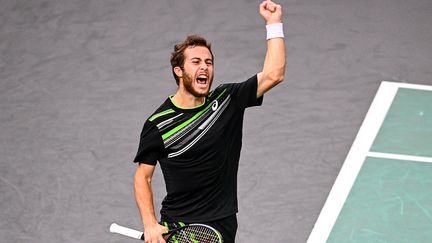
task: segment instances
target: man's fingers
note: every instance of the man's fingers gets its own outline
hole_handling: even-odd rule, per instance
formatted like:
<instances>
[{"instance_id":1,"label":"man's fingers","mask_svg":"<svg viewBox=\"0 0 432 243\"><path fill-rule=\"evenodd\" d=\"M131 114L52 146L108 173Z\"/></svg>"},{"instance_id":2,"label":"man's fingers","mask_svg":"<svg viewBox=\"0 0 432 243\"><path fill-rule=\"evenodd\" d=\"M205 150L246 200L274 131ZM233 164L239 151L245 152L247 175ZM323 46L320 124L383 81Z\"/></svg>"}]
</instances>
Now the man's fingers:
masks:
<instances>
[{"instance_id":1,"label":"man's fingers","mask_svg":"<svg viewBox=\"0 0 432 243\"><path fill-rule=\"evenodd\" d=\"M275 12L276 10L276 6L272 5L270 5L269 7L268 5L268 10L272 12Z\"/></svg>"},{"instance_id":2,"label":"man's fingers","mask_svg":"<svg viewBox=\"0 0 432 243\"><path fill-rule=\"evenodd\" d=\"M150 240L145 240L146 243L166 243L165 239L161 236L160 237L149 239Z\"/></svg>"},{"instance_id":3,"label":"man's fingers","mask_svg":"<svg viewBox=\"0 0 432 243\"><path fill-rule=\"evenodd\" d=\"M147 228L148 229L144 231L145 233L145 243L164 243L166 242L164 238L163 239L163 234L168 232L168 228L158 224L155 225Z\"/></svg>"},{"instance_id":4,"label":"man's fingers","mask_svg":"<svg viewBox=\"0 0 432 243\"><path fill-rule=\"evenodd\" d=\"M282 10L282 6L269 0L264 0L259 6L259 11L261 16L266 22L268 24L281 22Z\"/></svg>"},{"instance_id":5,"label":"man's fingers","mask_svg":"<svg viewBox=\"0 0 432 243\"><path fill-rule=\"evenodd\" d=\"M267 1L263 1L260 5L261 6L259 6L261 11L264 11L266 9Z\"/></svg>"},{"instance_id":6,"label":"man's fingers","mask_svg":"<svg viewBox=\"0 0 432 243\"><path fill-rule=\"evenodd\" d=\"M166 242L164 238L163 239L163 234L168 233L169 231L168 227L162 226L161 224L162 234L158 236L160 236L158 240L159 240L160 243L164 243Z\"/></svg>"},{"instance_id":7,"label":"man's fingers","mask_svg":"<svg viewBox=\"0 0 432 243\"><path fill-rule=\"evenodd\" d=\"M276 9L282 11L282 6L280 5L276 5Z\"/></svg>"},{"instance_id":8,"label":"man's fingers","mask_svg":"<svg viewBox=\"0 0 432 243\"><path fill-rule=\"evenodd\" d=\"M166 243L165 239L161 236L158 240L159 243Z\"/></svg>"},{"instance_id":9,"label":"man's fingers","mask_svg":"<svg viewBox=\"0 0 432 243\"><path fill-rule=\"evenodd\" d=\"M260 10L263 11L267 10L271 12L275 12L277 8L277 4L276 4L270 0L267 0L263 1L260 5Z\"/></svg>"}]
</instances>

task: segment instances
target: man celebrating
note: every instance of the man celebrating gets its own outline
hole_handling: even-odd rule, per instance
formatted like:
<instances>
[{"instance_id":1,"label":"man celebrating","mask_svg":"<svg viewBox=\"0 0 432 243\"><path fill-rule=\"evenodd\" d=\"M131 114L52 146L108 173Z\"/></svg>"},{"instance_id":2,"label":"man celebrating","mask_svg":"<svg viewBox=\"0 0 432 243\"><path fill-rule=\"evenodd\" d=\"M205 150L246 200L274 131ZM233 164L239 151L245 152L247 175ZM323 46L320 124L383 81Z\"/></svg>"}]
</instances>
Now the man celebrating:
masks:
<instances>
[{"instance_id":1,"label":"man celebrating","mask_svg":"<svg viewBox=\"0 0 432 243\"><path fill-rule=\"evenodd\" d=\"M259 11L266 23L267 35L267 50L262 71L241 83L223 84L210 92L214 74L214 59L210 44L203 38L196 35L188 36L184 42L175 45L171 60L173 75L178 85L177 93L171 96L146 120L140 138L139 148L134 161L139 163L135 176L135 196L144 227L144 235L147 243L165 242L162 235L169 228L191 223L203 223L211 226L220 232L225 243L234 242L237 229L237 173L241 147L243 118L246 107L261 105L264 94L283 80L285 69L285 49L282 22L282 7L269 0L260 4ZM164 177L167 193L162 203L161 216L161 223L158 223L154 210L151 180L157 161L159 161Z\"/></svg>"}]
</instances>

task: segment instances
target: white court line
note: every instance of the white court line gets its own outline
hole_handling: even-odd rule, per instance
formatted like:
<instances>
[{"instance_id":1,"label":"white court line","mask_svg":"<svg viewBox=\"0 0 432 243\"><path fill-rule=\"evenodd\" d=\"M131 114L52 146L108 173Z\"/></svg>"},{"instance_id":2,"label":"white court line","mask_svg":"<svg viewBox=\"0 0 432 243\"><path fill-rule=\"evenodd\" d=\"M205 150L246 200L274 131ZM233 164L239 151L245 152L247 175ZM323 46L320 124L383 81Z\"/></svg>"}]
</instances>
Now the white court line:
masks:
<instances>
[{"instance_id":1,"label":"white court line","mask_svg":"<svg viewBox=\"0 0 432 243\"><path fill-rule=\"evenodd\" d=\"M398 88L394 83L386 82L382 82L369 109L357 135L337 177L311 233L308 239L307 243L322 243L326 242L351 189L376 136L383 122L397 92Z\"/></svg>"},{"instance_id":2,"label":"white court line","mask_svg":"<svg viewBox=\"0 0 432 243\"><path fill-rule=\"evenodd\" d=\"M366 155L369 157L383 158L388 159L403 160L410 161L425 162L432 163L432 157L416 156L406 155L387 153L374 152L370 152Z\"/></svg>"},{"instance_id":3,"label":"white court line","mask_svg":"<svg viewBox=\"0 0 432 243\"><path fill-rule=\"evenodd\" d=\"M432 91L432 86L426 85L415 84L403 83L397 83L389 81L382 81L382 83L388 83L388 85L396 86L400 88L406 88L419 90L423 90Z\"/></svg>"}]
</instances>

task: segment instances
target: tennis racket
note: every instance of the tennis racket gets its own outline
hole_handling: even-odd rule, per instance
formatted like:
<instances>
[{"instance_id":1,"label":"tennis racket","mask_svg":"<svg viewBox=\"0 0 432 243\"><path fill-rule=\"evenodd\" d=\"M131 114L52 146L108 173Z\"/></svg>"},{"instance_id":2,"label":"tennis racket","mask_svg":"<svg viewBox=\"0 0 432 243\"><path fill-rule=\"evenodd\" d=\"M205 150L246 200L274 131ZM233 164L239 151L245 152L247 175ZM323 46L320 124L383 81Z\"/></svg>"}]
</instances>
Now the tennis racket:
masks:
<instances>
[{"instance_id":1,"label":"tennis racket","mask_svg":"<svg viewBox=\"0 0 432 243\"><path fill-rule=\"evenodd\" d=\"M168 233L163 234L164 239L168 243L223 243L222 237L220 233L215 229L207 225L203 224L191 224L178 228L169 230ZM116 233L133 238L140 240L144 240L144 236L143 232L125 227L119 225L113 222L110 227L110 233Z\"/></svg>"}]
</instances>

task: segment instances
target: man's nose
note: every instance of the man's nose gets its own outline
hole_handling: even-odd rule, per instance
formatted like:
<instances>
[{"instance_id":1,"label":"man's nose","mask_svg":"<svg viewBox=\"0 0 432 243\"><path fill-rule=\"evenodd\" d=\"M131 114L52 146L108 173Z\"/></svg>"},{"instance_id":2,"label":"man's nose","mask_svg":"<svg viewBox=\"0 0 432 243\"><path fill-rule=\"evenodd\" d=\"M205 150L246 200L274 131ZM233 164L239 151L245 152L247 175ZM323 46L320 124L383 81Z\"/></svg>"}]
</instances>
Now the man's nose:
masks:
<instances>
[{"instance_id":1,"label":"man's nose","mask_svg":"<svg viewBox=\"0 0 432 243\"><path fill-rule=\"evenodd\" d=\"M206 63L204 62L202 62L200 66L200 69L204 70L208 70L206 69L208 68Z\"/></svg>"}]
</instances>

